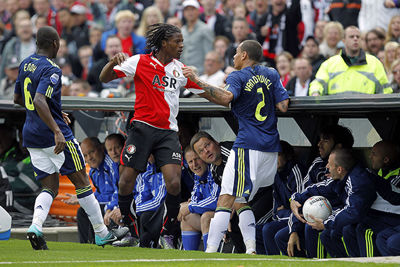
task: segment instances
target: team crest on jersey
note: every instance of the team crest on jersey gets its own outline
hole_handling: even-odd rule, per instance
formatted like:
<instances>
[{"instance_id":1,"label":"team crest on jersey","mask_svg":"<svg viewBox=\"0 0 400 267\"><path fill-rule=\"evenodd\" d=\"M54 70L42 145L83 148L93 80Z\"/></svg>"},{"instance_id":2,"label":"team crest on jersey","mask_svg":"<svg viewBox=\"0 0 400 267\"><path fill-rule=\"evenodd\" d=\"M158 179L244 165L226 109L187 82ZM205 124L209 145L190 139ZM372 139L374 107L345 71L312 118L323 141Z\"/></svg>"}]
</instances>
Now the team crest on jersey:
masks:
<instances>
[{"instance_id":1,"label":"team crest on jersey","mask_svg":"<svg viewBox=\"0 0 400 267\"><path fill-rule=\"evenodd\" d=\"M134 145L130 145L126 148L126 152L129 154L134 154L136 151L136 147Z\"/></svg>"},{"instance_id":2,"label":"team crest on jersey","mask_svg":"<svg viewBox=\"0 0 400 267\"><path fill-rule=\"evenodd\" d=\"M180 76L179 72L175 69L174 68L173 73L174 77L177 78Z\"/></svg>"},{"instance_id":3,"label":"team crest on jersey","mask_svg":"<svg viewBox=\"0 0 400 267\"><path fill-rule=\"evenodd\" d=\"M59 75L55 73L51 75L50 80L52 84L56 84L57 83L59 79Z\"/></svg>"}]
</instances>

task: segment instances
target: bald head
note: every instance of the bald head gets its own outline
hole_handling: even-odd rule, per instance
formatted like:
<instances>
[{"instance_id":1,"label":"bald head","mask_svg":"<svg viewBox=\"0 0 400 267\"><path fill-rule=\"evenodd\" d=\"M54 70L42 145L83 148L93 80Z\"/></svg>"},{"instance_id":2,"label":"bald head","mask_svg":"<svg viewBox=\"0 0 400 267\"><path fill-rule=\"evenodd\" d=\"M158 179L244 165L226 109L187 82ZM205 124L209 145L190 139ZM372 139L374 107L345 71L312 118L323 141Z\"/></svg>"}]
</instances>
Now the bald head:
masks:
<instances>
[{"instance_id":1,"label":"bald head","mask_svg":"<svg viewBox=\"0 0 400 267\"><path fill-rule=\"evenodd\" d=\"M40 28L37 33L37 45L38 49L48 50L50 49L54 49L55 44L58 44L57 49L58 51L59 43L59 36L56 30L52 27L48 26L43 26L45 27Z\"/></svg>"},{"instance_id":2,"label":"bald head","mask_svg":"<svg viewBox=\"0 0 400 267\"><path fill-rule=\"evenodd\" d=\"M399 160L400 153L399 151L399 147L395 144L389 141L379 141L372 148L370 156L372 167L374 170L385 169L389 169L392 167L397 167Z\"/></svg>"}]
</instances>

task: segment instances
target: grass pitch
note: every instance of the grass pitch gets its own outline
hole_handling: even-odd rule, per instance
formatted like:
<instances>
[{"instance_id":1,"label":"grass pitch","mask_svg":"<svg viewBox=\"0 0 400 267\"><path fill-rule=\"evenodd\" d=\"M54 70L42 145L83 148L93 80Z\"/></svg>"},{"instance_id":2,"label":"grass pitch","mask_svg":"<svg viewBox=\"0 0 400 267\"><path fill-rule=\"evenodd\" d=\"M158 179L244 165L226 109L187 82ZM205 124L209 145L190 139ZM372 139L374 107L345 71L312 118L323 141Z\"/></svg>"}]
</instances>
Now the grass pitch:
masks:
<instances>
[{"instance_id":1,"label":"grass pitch","mask_svg":"<svg viewBox=\"0 0 400 267\"><path fill-rule=\"evenodd\" d=\"M235 254L222 254L216 253L208 254L198 251L187 251L154 249L132 248L116 248L109 246L103 248L88 244L71 243L63 242L47 242L50 250L46 251L33 251L28 240L17 240L13 239L8 241L0 241L0 266L100 266L172 266L176 267L185 266L203 267L207 266L218 267L232 266L237 267L264 266L275 266L306 267L321 266L325 267L336 266L334 267L344 266L349 267L358 266L362 263L366 266L376 266L380 265L389 266L400 266L400 257L379 258L367 259L355 259L358 261L349 261L343 258L344 262L333 259L323 260L318 260L291 258L283 256L270 256Z\"/></svg>"}]
</instances>

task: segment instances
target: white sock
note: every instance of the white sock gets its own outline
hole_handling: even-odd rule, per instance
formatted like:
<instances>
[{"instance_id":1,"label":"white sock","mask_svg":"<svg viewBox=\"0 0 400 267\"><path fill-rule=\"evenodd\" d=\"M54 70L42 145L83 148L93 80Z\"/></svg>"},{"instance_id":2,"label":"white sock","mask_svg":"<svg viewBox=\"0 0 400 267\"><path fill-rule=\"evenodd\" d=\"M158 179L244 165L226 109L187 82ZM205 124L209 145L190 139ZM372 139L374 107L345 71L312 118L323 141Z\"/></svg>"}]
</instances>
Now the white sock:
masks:
<instances>
[{"instance_id":1,"label":"white sock","mask_svg":"<svg viewBox=\"0 0 400 267\"><path fill-rule=\"evenodd\" d=\"M255 239L256 234L255 227L255 219L254 214L251 209L247 209L242 211L239 213L239 227L241 231L243 238L243 240L246 246L246 253L251 250L255 251Z\"/></svg>"},{"instance_id":2,"label":"white sock","mask_svg":"<svg viewBox=\"0 0 400 267\"><path fill-rule=\"evenodd\" d=\"M32 223L32 224L36 226L39 231L42 232L42 228L43 224L46 219L51 206L53 201L53 196L47 191L42 191L37 197L35 201L33 218Z\"/></svg>"},{"instance_id":3,"label":"white sock","mask_svg":"<svg viewBox=\"0 0 400 267\"><path fill-rule=\"evenodd\" d=\"M218 211L211 220L210 225L208 236L207 244L207 248L206 252L210 253L213 252L217 252L220 243L223 236L227 230L230 218L230 212L224 211Z\"/></svg>"},{"instance_id":4,"label":"white sock","mask_svg":"<svg viewBox=\"0 0 400 267\"><path fill-rule=\"evenodd\" d=\"M91 194L86 196L78 199L80 206L84 209L87 214L90 221L93 227L95 234L103 238L108 234L108 230L104 223L102 215L100 208L100 206L93 193Z\"/></svg>"}]
</instances>

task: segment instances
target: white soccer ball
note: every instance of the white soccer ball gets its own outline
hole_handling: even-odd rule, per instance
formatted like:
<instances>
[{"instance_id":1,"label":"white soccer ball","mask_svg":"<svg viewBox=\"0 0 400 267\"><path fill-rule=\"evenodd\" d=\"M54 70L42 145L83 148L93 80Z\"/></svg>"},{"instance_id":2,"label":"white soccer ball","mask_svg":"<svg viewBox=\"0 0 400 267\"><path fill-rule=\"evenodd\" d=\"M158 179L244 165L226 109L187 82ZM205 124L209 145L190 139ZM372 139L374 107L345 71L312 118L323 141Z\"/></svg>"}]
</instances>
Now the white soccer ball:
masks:
<instances>
[{"instance_id":1,"label":"white soccer ball","mask_svg":"<svg viewBox=\"0 0 400 267\"><path fill-rule=\"evenodd\" d=\"M332 213L332 209L331 205L327 199L325 197L321 196L313 196L309 198L308 198L304 204L302 209L305 220L309 222L314 222L314 220L309 216L311 215L316 218L323 219L321 220L326 220Z\"/></svg>"}]
</instances>

